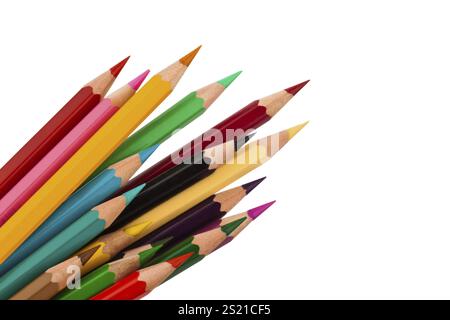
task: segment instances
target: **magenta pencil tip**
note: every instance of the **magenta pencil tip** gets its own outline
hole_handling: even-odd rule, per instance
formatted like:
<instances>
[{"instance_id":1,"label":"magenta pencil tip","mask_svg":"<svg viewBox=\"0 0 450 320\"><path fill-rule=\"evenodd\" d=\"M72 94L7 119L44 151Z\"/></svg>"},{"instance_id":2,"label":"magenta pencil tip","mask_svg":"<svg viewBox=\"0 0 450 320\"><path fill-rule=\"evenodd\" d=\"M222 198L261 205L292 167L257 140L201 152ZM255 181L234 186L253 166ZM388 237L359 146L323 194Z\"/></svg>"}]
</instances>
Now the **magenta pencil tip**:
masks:
<instances>
[{"instance_id":1,"label":"magenta pencil tip","mask_svg":"<svg viewBox=\"0 0 450 320\"><path fill-rule=\"evenodd\" d=\"M150 71L148 70L147 70L141 74L137 77L131 81L129 82L129 86L135 91L137 91L143 82L146 78Z\"/></svg>"},{"instance_id":2,"label":"magenta pencil tip","mask_svg":"<svg viewBox=\"0 0 450 320\"><path fill-rule=\"evenodd\" d=\"M270 207L277 201L273 201L268 203L267 203L249 210L247 212L250 218L253 220L255 219Z\"/></svg>"},{"instance_id":3,"label":"magenta pencil tip","mask_svg":"<svg viewBox=\"0 0 450 320\"><path fill-rule=\"evenodd\" d=\"M291 95L295 95L311 80L306 80L308 81L305 81L296 85L290 87L284 90L287 92L291 94Z\"/></svg>"}]
</instances>

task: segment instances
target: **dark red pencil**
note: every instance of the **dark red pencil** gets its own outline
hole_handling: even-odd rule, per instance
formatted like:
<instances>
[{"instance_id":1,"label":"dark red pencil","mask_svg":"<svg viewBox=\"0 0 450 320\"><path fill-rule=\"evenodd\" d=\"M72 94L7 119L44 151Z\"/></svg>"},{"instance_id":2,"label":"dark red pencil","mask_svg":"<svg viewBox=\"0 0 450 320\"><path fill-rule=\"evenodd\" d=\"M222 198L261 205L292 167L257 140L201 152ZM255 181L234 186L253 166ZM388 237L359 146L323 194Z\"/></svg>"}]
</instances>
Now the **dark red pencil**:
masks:
<instances>
[{"instance_id":1,"label":"dark red pencil","mask_svg":"<svg viewBox=\"0 0 450 320\"><path fill-rule=\"evenodd\" d=\"M48 122L0 169L0 199L40 160L71 130L97 105L107 92L126 63L128 58L122 61L87 84L76 93L52 119Z\"/></svg>"},{"instance_id":2,"label":"dark red pencil","mask_svg":"<svg viewBox=\"0 0 450 320\"><path fill-rule=\"evenodd\" d=\"M242 130L247 134L254 129L259 127L268 121L299 91L310 81L306 81L271 95L261 99L254 101L204 133L180 149L169 155L130 181L121 189L115 194L121 194L158 176L177 165L185 157L193 155L209 146L221 143L225 140L229 140L236 137L229 132L232 131ZM219 132L223 140L217 141L215 138Z\"/></svg>"}]
</instances>

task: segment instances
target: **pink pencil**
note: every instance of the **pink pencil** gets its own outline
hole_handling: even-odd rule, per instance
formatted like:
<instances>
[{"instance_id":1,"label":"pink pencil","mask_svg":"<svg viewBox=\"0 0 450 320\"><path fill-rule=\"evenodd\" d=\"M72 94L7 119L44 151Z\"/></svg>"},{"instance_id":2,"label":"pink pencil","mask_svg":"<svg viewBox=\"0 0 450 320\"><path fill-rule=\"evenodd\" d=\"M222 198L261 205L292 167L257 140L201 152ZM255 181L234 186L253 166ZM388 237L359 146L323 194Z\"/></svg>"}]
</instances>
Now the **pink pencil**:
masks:
<instances>
[{"instance_id":1,"label":"pink pencil","mask_svg":"<svg viewBox=\"0 0 450 320\"><path fill-rule=\"evenodd\" d=\"M104 99L42 159L0 200L0 227L54 174L72 156L83 146L86 141L96 133L98 129L110 119L128 99L132 97L150 72L147 70L136 78L123 87L114 92Z\"/></svg>"}]
</instances>

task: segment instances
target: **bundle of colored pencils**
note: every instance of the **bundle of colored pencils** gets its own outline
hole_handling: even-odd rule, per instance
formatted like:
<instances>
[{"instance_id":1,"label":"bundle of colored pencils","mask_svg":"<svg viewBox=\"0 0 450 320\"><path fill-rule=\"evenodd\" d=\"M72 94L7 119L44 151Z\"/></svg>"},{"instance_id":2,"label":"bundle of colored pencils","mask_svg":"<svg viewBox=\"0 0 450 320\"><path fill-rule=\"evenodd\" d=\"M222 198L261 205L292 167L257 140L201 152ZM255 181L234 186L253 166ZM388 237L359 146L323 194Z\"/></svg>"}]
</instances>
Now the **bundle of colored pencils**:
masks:
<instances>
[{"instance_id":1,"label":"bundle of colored pencils","mask_svg":"<svg viewBox=\"0 0 450 320\"><path fill-rule=\"evenodd\" d=\"M149 71L144 72L117 90L106 95L127 62L127 58L82 87L56 115L23 146L0 170L0 299L44 300L49 299L101 300L138 299L195 264L231 241L275 201L267 203L239 214L225 216L266 178L262 178L221 192L232 183L269 160L305 126L306 122L254 141L250 141L256 129L272 119L309 81L305 81L252 102L133 178L138 170L159 146L171 136L207 111L211 106L241 73L236 72L220 80L193 91L137 131L132 133L172 92L199 51L198 47L152 77L143 85Z\"/></svg>"}]
</instances>

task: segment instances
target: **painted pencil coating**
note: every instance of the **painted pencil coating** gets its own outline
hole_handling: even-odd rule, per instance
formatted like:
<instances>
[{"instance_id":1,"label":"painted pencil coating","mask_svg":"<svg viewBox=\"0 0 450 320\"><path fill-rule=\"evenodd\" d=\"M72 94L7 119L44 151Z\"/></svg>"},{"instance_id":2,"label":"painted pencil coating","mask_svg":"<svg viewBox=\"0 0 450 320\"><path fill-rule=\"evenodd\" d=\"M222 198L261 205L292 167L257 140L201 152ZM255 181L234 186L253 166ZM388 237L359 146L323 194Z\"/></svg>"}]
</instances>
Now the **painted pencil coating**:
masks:
<instances>
[{"instance_id":1,"label":"painted pencil coating","mask_svg":"<svg viewBox=\"0 0 450 320\"><path fill-rule=\"evenodd\" d=\"M186 151L190 154L195 154L195 150L202 150L211 145L211 141L215 141L214 136L219 133L225 139L232 139L233 135L227 134L230 131L236 131L241 130L246 133L259 127L268 121L277 114L297 92L309 82L307 81L301 83L261 99L254 101L216 125L189 143L163 159L130 181L125 187L119 191L122 192L148 181L173 167L183 158Z\"/></svg>"},{"instance_id":2,"label":"painted pencil coating","mask_svg":"<svg viewBox=\"0 0 450 320\"><path fill-rule=\"evenodd\" d=\"M4 274L29 255L79 218L91 208L103 202L124 184L140 167L153 152L156 148L150 148L138 154L127 158L111 166L89 183L78 190L47 219L18 249L0 265L0 276Z\"/></svg>"},{"instance_id":3,"label":"painted pencil coating","mask_svg":"<svg viewBox=\"0 0 450 320\"><path fill-rule=\"evenodd\" d=\"M155 144L159 144L172 135L177 130L182 128L204 113L225 90L239 75L242 72L237 72L223 79L190 93L167 110L131 136L95 171L94 175L112 163L114 163Z\"/></svg>"},{"instance_id":4,"label":"painted pencil coating","mask_svg":"<svg viewBox=\"0 0 450 320\"><path fill-rule=\"evenodd\" d=\"M6 258L26 240L52 212L58 208L89 176L128 136L171 92L182 76L197 52L189 54L154 76L103 126L71 158L6 222L0 230L0 263L4 262Z\"/></svg>"},{"instance_id":5,"label":"painted pencil coating","mask_svg":"<svg viewBox=\"0 0 450 320\"><path fill-rule=\"evenodd\" d=\"M68 257L75 251L84 245L95 237L111 224L129 203L138 193L143 186L131 190L131 191L121 196L115 198L94 208L83 216L29 256L15 267L0 278L0 299L8 299L36 277L53 265L60 262Z\"/></svg>"},{"instance_id":6,"label":"painted pencil coating","mask_svg":"<svg viewBox=\"0 0 450 320\"><path fill-rule=\"evenodd\" d=\"M106 123L135 92L147 75L148 70L135 79L103 100L89 113L63 138L0 200L0 226L12 215L71 157L76 151L80 149L85 142L97 132L100 127Z\"/></svg>"},{"instance_id":7,"label":"painted pencil coating","mask_svg":"<svg viewBox=\"0 0 450 320\"><path fill-rule=\"evenodd\" d=\"M33 136L0 170L0 199L43 157L74 127L97 105L109 89L120 72L126 63L128 59L128 57L116 65L87 84L76 93L52 119Z\"/></svg>"}]
</instances>

